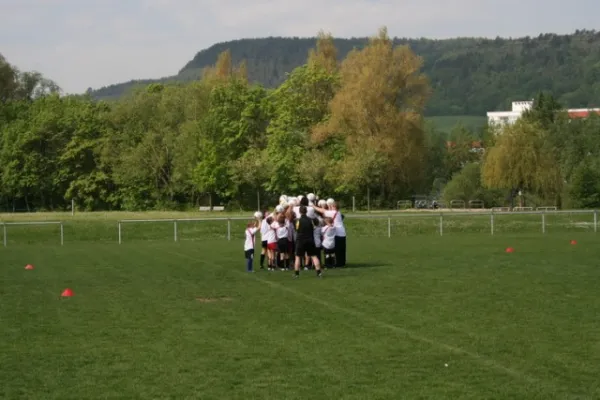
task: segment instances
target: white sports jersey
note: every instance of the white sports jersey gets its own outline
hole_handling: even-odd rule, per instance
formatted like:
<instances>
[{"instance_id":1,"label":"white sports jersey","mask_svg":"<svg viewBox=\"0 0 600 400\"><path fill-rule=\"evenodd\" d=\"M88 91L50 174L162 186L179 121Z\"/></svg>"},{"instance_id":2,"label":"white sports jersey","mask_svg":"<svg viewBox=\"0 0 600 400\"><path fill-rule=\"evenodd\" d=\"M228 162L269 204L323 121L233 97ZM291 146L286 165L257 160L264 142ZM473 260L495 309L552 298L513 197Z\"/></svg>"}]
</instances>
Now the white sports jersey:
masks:
<instances>
[{"instance_id":1,"label":"white sports jersey","mask_svg":"<svg viewBox=\"0 0 600 400\"><path fill-rule=\"evenodd\" d=\"M263 241L267 241L267 243L275 243L277 240L276 235L276 231L272 227L267 224L268 229L263 238Z\"/></svg>"},{"instance_id":2,"label":"white sports jersey","mask_svg":"<svg viewBox=\"0 0 600 400\"><path fill-rule=\"evenodd\" d=\"M257 228L247 228L245 232L245 238L244 249L245 251L254 249L255 237L255 235L258 230Z\"/></svg>"},{"instance_id":3,"label":"white sports jersey","mask_svg":"<svg viewBox=\"0 0 600 400\"><path fill-rule=\"evenodd\" d=\"M325 217L328 217L333 219L333 226L335 227L336 231L336 236L342 237L346 237L346 233L344 224L342 218L341 213L337 210L327 210L325 213Z\"/></svg>"},{"instance_id":4,"label":"white sports jersey","mask_svg":"<svg viewBox=\"0 0 600 400\"><path fill-rule=\"evenodd\" d=\"M266 217L262 220L260 228L261 240L264 241L266 240L266 236L268 229L269 231L269 226L266 220Z\"/></svg>"},{"instance_id":5,"label":"white sports jersey","mask_svg":"<svg viewBox=\"0 0 600 400\"><path fill-rule=\"evenodd\" d=\"M275 230L277 240L283 239L287 239L288 237L289 232L286 222L282 225L277 222L274 222L271 226L271 228Z\"/></svg>"},{"instance_id":6,"label":"white sports jersey","mask_svg":"<svg viewBox=\"0 0 600 400\"><path fill-rule=\"evenodd\" d=\"M330 226L326 225L326 226L322 228L322 247L326 249L334 249L335 247L335 243L336 229L334 226Z\"/></svg>"}]
</instances>

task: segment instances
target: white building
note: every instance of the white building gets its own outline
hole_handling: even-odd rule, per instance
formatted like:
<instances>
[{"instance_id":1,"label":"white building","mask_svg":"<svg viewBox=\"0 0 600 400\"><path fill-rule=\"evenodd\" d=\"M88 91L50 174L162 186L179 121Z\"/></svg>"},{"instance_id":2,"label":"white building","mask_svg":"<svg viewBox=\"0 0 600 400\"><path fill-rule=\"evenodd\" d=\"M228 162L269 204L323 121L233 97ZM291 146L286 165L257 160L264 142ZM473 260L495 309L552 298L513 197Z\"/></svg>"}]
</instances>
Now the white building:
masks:
<instances>
[{"instance_id":1,"label":"white building","mask_svg":"<svg viewBox=\"0 0 600 400\"><path fill-rule=\"evenodd\" d=\"M525 111L531 109L533 106L533 100L529 101L522 101L512 102L512 111L487 112L488 124L491 125L498 125L511 124L517 121Z\"/></svg>"},{"instance_id":2,"label":"white building","mask_svg":"<svg viewBox=\"0 0 600 400\"><path fill-rule=\"evenodd\" d=\"M531 109L533 106L533 100L529 101L522 101L512 102L512 111L487 112L488 124L491 125L495 124L496 125L512 124L518 120L525 111ZM590 108L588 109L570 109L566 110L570 119L581 118L587 118L592 113L600 114L600 108Z\"/></svg>"}]
</instances>

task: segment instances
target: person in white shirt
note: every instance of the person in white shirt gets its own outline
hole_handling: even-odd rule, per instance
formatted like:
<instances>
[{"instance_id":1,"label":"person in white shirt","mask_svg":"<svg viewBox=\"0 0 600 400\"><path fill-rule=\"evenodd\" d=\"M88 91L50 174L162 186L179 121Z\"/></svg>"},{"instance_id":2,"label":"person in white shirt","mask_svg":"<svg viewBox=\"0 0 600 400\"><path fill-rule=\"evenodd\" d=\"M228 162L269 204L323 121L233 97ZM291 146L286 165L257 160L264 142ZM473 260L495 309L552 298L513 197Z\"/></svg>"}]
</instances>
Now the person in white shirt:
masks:
<instances>
[{"instance_id":1,"label":"person in white shirt","mask_svg":"<svg viewBox=\"0 0 600 400\"><path fill-rule=\"evenodd\" d=\"M266 220L269 216L268 212L265 210L263 214L263 218L259 219L260 223L261 248L260 267L262 269L264 269L264 261L268 251L267 246L267 233L269 229L269 225Z\"/></svg>"},{"instance_id":2,"label":"person in white shirt","mask_svg":"<svg viewBox=\"0 0 600 400\"><path fill-rule=\"evenodd\" d=\"M277 258L277 264L282 271L285 270L286 264L286 259L288 259L288 248L289 246L288 241L289 231L285 216L283 213L277 215L277 219L271 224L271 228L275 231L276 240L278 257Z\"/></svg>"},{"instance_id":3,"label":"person in white shirt","mask_svg":"<svg viewBox=\"0 0 600 400\"><path fill-rule=\"evenodd\" d=\"M255 235L258 230L257 226L259 222L255 221L250 221L247 225L245 233L245 237L244 250L246 261L246 272L254 272L253 269L254 247L255 245Z\"/></svg>"},{"instance_id":4,"label":"person in white shirt","mask_svg":"<svg viewBox=\"0 0 600 400\"><path fill-rule=\"evenodd\" d=\"M324 250L324 264L326 268L335 268L335 244L336 230L333 224L333 220L327 217L324 219L325 225L322 229L322 246Z\"/></svg>"},{"instance_id":5,"label":"person in white shirt","mask_svg":"<svg viewBox=\"0 0 600 400\"><path fill-rule=\"evenodd\" d=\"M277 242L276 233L272 226L274 220L273 216L269 216L266 220L268 228L265 235L267 243L268 270L270 271L274 270L276 266L276 262L275 258L277 247Z\"/></svg>"},{"instance_id":6,"label":"person in white shirt","mask_svg":"<svg viewBox=\"0 0 600 400\"><path fill-rule=\"evenodd\" d=\"M346 267L346 232L342 215L333 199L328 199L328 209L318 207L314 207L316 211L333 220L333 225L335 228L336 233L335 240L335 245L336 267Z\"/></svg>"}]
</instances>

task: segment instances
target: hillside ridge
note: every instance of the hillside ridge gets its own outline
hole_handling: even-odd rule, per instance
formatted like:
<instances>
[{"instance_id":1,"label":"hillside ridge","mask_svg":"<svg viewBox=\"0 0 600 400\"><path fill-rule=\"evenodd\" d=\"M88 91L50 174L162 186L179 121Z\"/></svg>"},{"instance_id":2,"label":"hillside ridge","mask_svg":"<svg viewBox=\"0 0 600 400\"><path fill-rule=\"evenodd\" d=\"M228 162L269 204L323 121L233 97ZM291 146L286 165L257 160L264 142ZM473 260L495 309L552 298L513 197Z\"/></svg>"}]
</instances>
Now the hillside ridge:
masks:
<instances>
[{"instance_id":1,"label":"hillside ridge","mask_svg":"<svg viewBox=\"0 0 600 400\"><path fill-rule=\"evenodd\" d=\"M424 71L430 78L434 91L427 109L427 115L484 115L488 111L508 109L511 101L533 98L540 91L553 92L561 102L570 107L600 106L600 32L583 30L567 35L541 34L535 37L501 38L462 37L449 39L427 39L393 38L396 44L409 46L424 59ZM214 63L219 53L227 49L231 51L233 62L247 61L249 80L271 88L280 84L288 73L305 62L309 50L315 45L316 37L266 37L268 38L240 39L219 43L200 51L174 75L158 79L142 79L108 86L88 92L96 99L113 99L123 95L137 85L144 85L156 82L184 82L200 78L202 69ZM335 38L340 60L354 48L361 48L369 38Z\"/></svg>"}]
</instances>

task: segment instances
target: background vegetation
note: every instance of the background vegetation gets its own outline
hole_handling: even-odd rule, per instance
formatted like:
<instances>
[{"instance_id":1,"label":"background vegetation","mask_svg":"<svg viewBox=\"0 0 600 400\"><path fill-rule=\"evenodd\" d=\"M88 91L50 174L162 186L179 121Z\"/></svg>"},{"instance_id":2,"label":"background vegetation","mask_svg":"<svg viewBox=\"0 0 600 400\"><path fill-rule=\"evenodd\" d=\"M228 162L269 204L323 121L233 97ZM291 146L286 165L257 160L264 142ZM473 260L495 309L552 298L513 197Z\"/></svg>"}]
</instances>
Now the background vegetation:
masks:
<instances>
[{"instance_id":1,"label":"background vegetation","mask_svg":"<svg viewBox=\"0 0 600 400\"><path fill-rule=\"evenodd\" d=\"M545 57L548 72L555 63L565 75L541 86L552 89L561 84L564 90L537 94L535 109L515 125L504 129L466 122L442 128L424 118L441 100L439 92L453 92L452 85L442 87L437 72L427 75L428 63L408 46L395 44L384 29L360 48L350 51L330 36L321 34L314 48L304 53L304 61L273 89L252 81L256 66L248 47L245 61L228 49L220 53L215 63L203 69L200 78L188 82L154 83L139 87L115 101L97 101L92 95L60 96L57 85L37 73L23 72L0 58L0 207L6 211L67 209L73 199L81 210L110 210L184 209L200 205L223 204L232 209L256 209L257 203L272 204L281 193L296 194L309 191L340 199L347 207L354 195L360 203L370 197L370 207L393 208L399 200L423 197L443 199L483 200L487 206L508 206L519 189L527 195L518 199L521 205L576 207L598 207L600 200L599 117L573 121L561 112L561 100L575 99L566 90L590 94L599 87L588 75L594 68L588 61L600 52L580 53L587 64L578 65L580 74L566 74L565 68L576 68L563 58ZM543 42L550 49L593 49L600 41L595 32L580 32L570 36L544 36L520 41L531 45L523 52L523 61ZM497 105L526 95L533 87L512 91L508 85L487 83L487 93L496 97L495 86L507 91ZM451 44L480 43L481 50L496 42L500 56L510 41L462 40L417 42ZM485 73L466 72L463 81L475 86L479 79L505 79L490 69ZM535 79L526 71L512 69L512 81ZM186 69L201 67L201 52ZM567 106L589 105L589 100L568 101ZM478 61L479 66L493 62L491 56ZM473 102L488 110L479 96ZM452 105L442 106L452 115ZM472 54L466 45L462 52Z\"/></svg>"}]
</instances>

